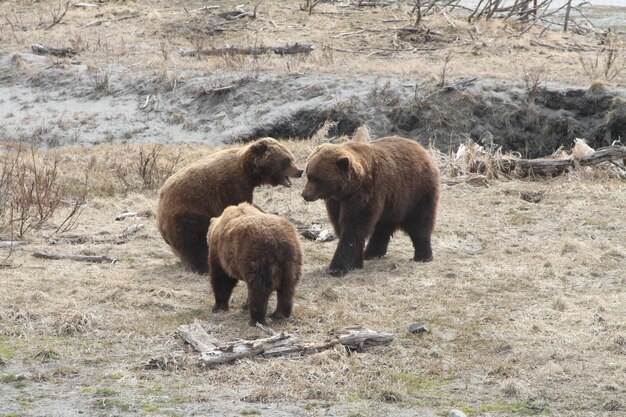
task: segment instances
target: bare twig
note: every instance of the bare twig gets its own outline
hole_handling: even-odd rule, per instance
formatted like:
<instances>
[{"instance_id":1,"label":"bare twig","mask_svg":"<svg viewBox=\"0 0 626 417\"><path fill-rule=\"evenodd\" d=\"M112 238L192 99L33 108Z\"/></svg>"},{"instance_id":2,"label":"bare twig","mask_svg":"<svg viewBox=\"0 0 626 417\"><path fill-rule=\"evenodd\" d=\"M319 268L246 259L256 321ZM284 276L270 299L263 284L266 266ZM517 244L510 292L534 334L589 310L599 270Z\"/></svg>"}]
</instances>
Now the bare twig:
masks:
<instances>
[{"instance_id":1,"label":"bare twig","mask_svg":"<svg viewBox=\"0 0 626 417\"><path fill-rule=\"evenodd\" d=\"M47 25L46 30L50 29L61 22L65 16L68 10L71 3L71 2L72 1L68 0L65 5L63 10L60 5L59 3L59 8L55 8L51 11L52 15L52 22L48 27Z\"/></svg>"},{"instance_id":2,"label":"bare twig","mask_svg":"<svg viewBox=\"0 0 626 417\"><path fill-rule=\"evenodd\" d=\"M46 259L51 260L58 260L67 259L71 260L84 262L103 263L113 263L117 262L117 259L108 257L107 255L94 256L88 255L69 255L53 254L42 252L36 252L32 254L36 258Z\"/></svg>"}]
</instances>

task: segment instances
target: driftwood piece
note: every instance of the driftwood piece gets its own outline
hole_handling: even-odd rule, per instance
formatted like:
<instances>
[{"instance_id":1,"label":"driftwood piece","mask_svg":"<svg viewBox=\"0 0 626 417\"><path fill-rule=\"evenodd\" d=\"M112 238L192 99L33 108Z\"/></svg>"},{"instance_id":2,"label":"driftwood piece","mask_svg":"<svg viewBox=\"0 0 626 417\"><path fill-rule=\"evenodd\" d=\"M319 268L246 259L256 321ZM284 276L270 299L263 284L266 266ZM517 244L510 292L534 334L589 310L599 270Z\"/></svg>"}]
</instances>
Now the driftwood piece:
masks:
<instances>
[{"instance_id":1,"label":"driftwood piece","mask_svg":"<svg viewBox=\"0 0 626 417\"><path fill-rule=\"evenodd\" d=\"M354 327L334 329L329 332L330 337L323 341L302 341L295 335L283 332L278 333L263 325L257 324L259 328L269 335L269 337L252 340L241 340L217 346L212 349L205 350L209 344L200 341L208 335L202 328L196 329L198 333L191 336L189 330L186 326L179 326L179 334L188 341L200 352L200 364L206 366L213 366L232 362L238 359L260 355L267 357L280 356L293 353L306 354L322 351L337 345L342 345L355 350L377 345L389 345L393 340L394 336L390 333L381 333L360 327ZM185 332L186 337L181 334L181 327Z\"/></svg>"},{"instance_id":2,"label":"driftwood piece","mask_svg":"<svg viewBox=\"0 0 626 417\"><path fill-rule=\"evenodd\" d=\"M489 187L489 183L487 178L485 175L475 174L467 174L469 175L464 175L452 178L443 178L441 182L447 185L452 186L460 184L467 184L478 187L479 186Z\"/></svg>"},{"instance_id":3,"label":"driftwood piece","mask_svg":"<svg viewBox=\"0 0 626 417\"><path fill-rule=\"evenodd\" d=\"M29 243L26 241L0 241L0 248L11 248L25 244Z\"/></svg>"},{"instance_id":4,"label":"driftwood piece","mask_svg":"<svg viewBox=\"0 0 626 417\"><path fill-rule=\"evenodd\" d=\"M511 172L517 170L526 175L556 175L575 168L577 165L584 166L596 165L605 162L626 158L626 146L619 146L615 145L600 149L588 155L577 157L573 157L562 159L547 159L543 158L533 159L504 159L500 162L505 172Z\"/></svg>"},{"instance_id":5,"label":"driftwood piece","mask_svg":"<svg viewBox=\"0 0 626 417\"><path fill-rule=\"evenodd\" d=\"M393 341L394 337L392 333L381 332L377 332L357 326L355 327L333 329L330 333L339 336L338 341L343 345L352 349L362 349L366 347L378 345L385 345L389 344Z\"/></svg>"},{"instance_id":6,"label":"driftwood piece","mask_svg":"<svg viewBox=\"0 0 626 417\"><path fill-rule=\"evenodd\" d=\"M121 237L121 238L125 239L141 230L145 227L144 224L135 224L128 227L122 232Z\"/></svg>"},{"instance_id":7,"label":"driftwood piece","mask_svg":"<svg viewBox=\"0 0 626 417\"><path fill-rule=\"evenodd\" d=\"M76 261L98 263L114 263L118 260L105 255L96 256L86 255L68 255L54 254L42 252L36 252L32 254L36 258L46 259L51 260L58 260L67 259Z\"/></svg>"},{"instance_id":8,"label":"driftwood piece","mask_svg":"<svg viewBox=\"0 0 626 417\"><path fill-rule=\"evenodd\" d=\"M182 337L187 342L199 352L205 352L214 350L223 344L215 338L207 333L201 325L197 321L190 325L180 325L177 330L178 335Z\"/></svg>"},{"instance_id":9,"label":"driftwood piece","mask_svg":"<svg viewBox=\"0 0 626 417\"><path fill-rule=\"evenodd\" d=\"M136 214L138 213L130 211L126 211L115 217L115 218L116 221L120 221L125 219L129 217L133 217L138 215Z\"/></svg>"},{"instance_id":10,"label":"driftwood piece","mask_svg":"<svg viewBox=\"0 0 626 417\"><path fill-rule=\"evenodd\" d=\"M210 56L233 55L254 55L254 56L272 53L280 55L307 54L313 51L315 47L312 45L295 43L297 44L284 46L270 47L254 47L244 48L232 47L220 48L202 49L180 50L180 56L196 56L203 55Z\"/></svg>"},{"instance_id":11,"label":"driftwood piece","mask_svg":"<svg viewBox=\"0 0 626 417\"><path fill-rule=\"evenodd\" d=\"M70 48L63 48L49 47L39 44L32 44L31 47L34 53L41 55L52 55L62 57L74 56L77 52Z\"/></svg>"}]
</instances>

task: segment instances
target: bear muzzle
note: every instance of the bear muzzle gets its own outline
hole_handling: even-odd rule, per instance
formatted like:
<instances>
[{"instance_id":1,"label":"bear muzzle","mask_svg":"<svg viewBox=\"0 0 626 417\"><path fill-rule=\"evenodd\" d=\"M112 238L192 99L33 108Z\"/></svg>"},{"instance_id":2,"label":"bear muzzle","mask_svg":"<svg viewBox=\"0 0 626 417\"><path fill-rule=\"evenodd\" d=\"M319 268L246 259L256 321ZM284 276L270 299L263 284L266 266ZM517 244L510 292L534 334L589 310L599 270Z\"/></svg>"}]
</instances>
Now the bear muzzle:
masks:
<instances>
[{"instance_id":1,"label":"bear muzzle","mask_svg":"<svg viewBox=\"0 0 626 417\"><path fill-rule=\"evenodd\" d=\"M301 193L301 195L305 201L310 202L316 201L319 197L314 195L312 195L305 190Z\"/></svg>"}]
</instances>

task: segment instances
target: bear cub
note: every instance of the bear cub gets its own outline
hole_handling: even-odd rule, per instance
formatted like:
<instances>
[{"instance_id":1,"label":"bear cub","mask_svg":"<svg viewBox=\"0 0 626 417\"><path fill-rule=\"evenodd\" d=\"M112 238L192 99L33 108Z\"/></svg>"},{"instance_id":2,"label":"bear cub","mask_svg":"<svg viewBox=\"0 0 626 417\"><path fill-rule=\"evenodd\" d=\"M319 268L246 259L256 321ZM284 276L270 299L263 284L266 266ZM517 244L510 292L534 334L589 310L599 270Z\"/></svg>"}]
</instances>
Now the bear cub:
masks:
<instances>
[{"instance_id":1,"label":"bear cub","mask_svg":"<svg viewBox=\"0 0 626 417\"><path fill-rule=\"evenodd\" d=\"M238 281L246 282L248 290L248 307L251 326L258 322L264 325L269 296L273 291L277 292L277 310L270 316L274 319L288 318L291 314L295 289L302 275L303 254L296 230L291 222L277 215L267 214L255 206L247 203L242 203L236 206L226 207L221 216L211 220L207 238L209 249L208 260L210 268L210 278L215 300L213 312L227 311L232 292Z\"/></svg>"},{"instance_id":2,"label":"bear cub","mask_svg":"<svg viewBox=\"0 0 626 417\"><path fill-rule=\"evenodd\" d=\"M392 233L399 229L405 231L411 239L414 247L414 260L424 262L432 260L431 236L434 228L440 189L439 170L428 152L415 141L398 137L387 137L367 143L324 144L316 148L309 157L305 171L307 180L302 196L307 202L324 199L330 220L339 239L338 245L327 272L336 275L346 274L349 270L363 267L363 260L385 256ZM369 238L367 245L364 251L365 242Z\"/></svg>"},{"instance_id":3,"label":"bear cub","mask_svg":"<svg viewBox=\"0 0 626 417\"><path fill-rule=\"evenodd\" d=\"M219 216L226 207L244 202L252 202L254 188L262 184L291 186L290 177L301 177L302 171L295 165L293 156L287 148L272 138L263 138L242 147L222 150L214 153L183 168L168 179L160 190L157 212L157 226L163 238L186 267L195 272L202 273L208 272L207 254L208 250L206 238L210 219Z\"/></svg>"}]
</instances>

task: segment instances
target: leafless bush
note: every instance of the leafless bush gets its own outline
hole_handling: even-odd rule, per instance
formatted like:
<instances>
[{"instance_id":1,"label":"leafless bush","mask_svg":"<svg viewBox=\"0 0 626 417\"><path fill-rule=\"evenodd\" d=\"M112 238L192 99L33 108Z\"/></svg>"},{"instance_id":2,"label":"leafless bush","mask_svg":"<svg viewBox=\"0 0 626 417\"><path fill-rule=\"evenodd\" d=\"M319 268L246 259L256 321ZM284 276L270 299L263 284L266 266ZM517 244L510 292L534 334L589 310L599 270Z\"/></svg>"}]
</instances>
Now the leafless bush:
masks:
<instances>
[{"instance_id":1,"label":"leafless bush","mask_svg":"<svg viewBox=\"0 0 626 417\"><path fill-rule=\"evenodd\" d=\"M45 29L48 30L61 22L65 16L69 8L71 1L67 1L64 5L59 1L57 6L53 6L50 11L51 15L52 21L49 25L47 25Z\"/></svg>"},{"instance_id":2,"label":"leafless bush","mask_svg":"<svg viewBox=\"0 0 626 417\"><path fill-rule=\"evenodd\" d=\"M609 35L608 40L605 46L591 55L585 55L581 52L578 53L579 62L584 72L592 81L602 77L607 80L611 81L623 72L626 68L626 54L623 47L618 40Z\"/></svg>"},{"instance_id":3,"label":"leafless bush","mask_svg":"<svg viewBox=\"0 0 626 417\"><path fill-rule=\"evenodd\" d=\"M545 67L542 63L542 65L529 68L523 68L523 73L522 78L525 84L529 100L533 99L537 94L539 88L543 80L545 73Z\"/></svg>"},{"instance_id":4,"label":"leafless bush","mask_svg":"<svg viewBox=\"0 0 626 417\"><path fill-rule=\"evenodd\" d=\"M163 152L163 145L154 145L150 147L140 147L138 155L130 164L116 166L115 171L116 175L120 180L124 186L126 192L134 190L153 190L157 189L172 175L182 159L182 151L180 150L174 155L168 155Z\"/></svg>"},{"instance_id":5,"label":"leafless bush","mask_svg":"<svg viewBox=\"0 0 626 417\"><path fill-rule=\"evenodd\" d=\"M88 65L87 70L93 86L94 92L108 92L110 87L110 80L112 71L109 65L103 68L92 65Z\"/></svg>"},{"instance_id":6,"label":"leafless bush","mask_svg":"<svg viewBox=\"0 0 626 417\"><path fill-rule=\"evenodd\" d=\"M85 201L87 192L86 184L76 189L69 189L62 184L59 173L57 157L47 158L39 156L32 145L28 148L21 143L14 147L7 147L5 153L0 161L2 165L0 169L0 230L21 237L32 229L37 229L47 222L63 207L69 206L69 211L54 232L66 231L75 226Z\"/></svg>"},{"instance_id":7,"label":"leafless bush","mask_svg":"<svg viewBox=\"0 0 626 417\"><path fill-rule=\"evenodd\" d=\"M310 15L311 14L312 14L313 9L316 5L320 3L320 0L305 0L304 4L300 6L300 10L305 11Z\"/></svg>"}]
</instances>

